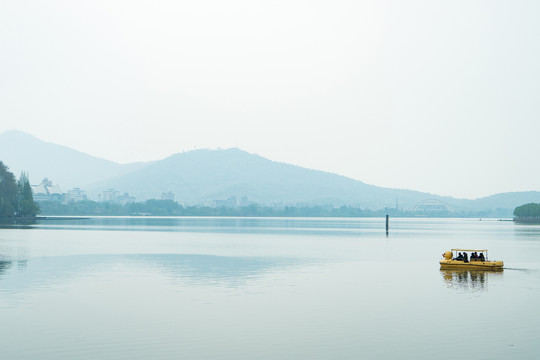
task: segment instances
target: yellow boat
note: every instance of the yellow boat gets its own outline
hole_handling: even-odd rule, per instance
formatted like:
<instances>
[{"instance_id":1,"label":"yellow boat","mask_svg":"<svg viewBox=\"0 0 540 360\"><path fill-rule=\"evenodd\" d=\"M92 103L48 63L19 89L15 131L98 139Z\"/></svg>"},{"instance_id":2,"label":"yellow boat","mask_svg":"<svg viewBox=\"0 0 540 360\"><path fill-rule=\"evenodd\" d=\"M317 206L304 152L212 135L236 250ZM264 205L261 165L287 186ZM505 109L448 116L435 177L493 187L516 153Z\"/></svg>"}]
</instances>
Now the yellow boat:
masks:
<instances>
[{"instance_id":1,"label":"yellow boat","mask_svg":"<svg viewBox=\"0 0 540 360\"><path fill-rule=\"evenodd\" d=\"M443 255L443 259L440 261L441 269L452 269L475 270L488 270L499 271L503 269L503 261L492 261L488 260L488 249L451 249L451 251L446 251ZM473 253L480 254L485 257L480 259L470 258ZM458 256L458 252L463 254L462 258Z\"/></svg>"}]
</instances>

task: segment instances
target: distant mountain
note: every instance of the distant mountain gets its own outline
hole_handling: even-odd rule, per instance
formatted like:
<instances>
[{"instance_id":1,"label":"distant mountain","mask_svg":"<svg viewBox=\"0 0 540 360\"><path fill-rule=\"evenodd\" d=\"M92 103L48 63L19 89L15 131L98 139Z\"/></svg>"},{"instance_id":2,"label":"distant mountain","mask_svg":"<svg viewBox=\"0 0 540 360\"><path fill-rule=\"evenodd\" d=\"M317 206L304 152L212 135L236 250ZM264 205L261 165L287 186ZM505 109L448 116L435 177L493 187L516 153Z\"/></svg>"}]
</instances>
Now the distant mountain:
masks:
<instances>
[{"instance_id":1,"label":"distant mountain","mask_svg":"<svg viewBox=\"0 0 540 360\"><path fill-rule=\"evenodd\" d=\"M540 192L519 192L499 194L475 200L459 199L410 190L384 188L367 184L344 176L273 161L238 149L216 150L197 150L176 154L159 161L144 163L120 164L88 155L63 146L45 142L27 134L17 131L10 131L0 134L0 158L17 177L21 171L28 171L32 184L37 184L46 176L65 191L73 187L80 187L86 190L90 197L96 200L103 190L112 188L122 193L127 192L138 201L161 197L161 193L173 191L177 201L192 204L197 204L226 199L234 195L239 199L243 197L259 203L273 203L314 205L319 204L350 205L373 209L394 208L397 200L400 209L412 209L414 205L427 199L436 199L459 211L474 211L492 209L503 209L499 213L509 217L515 207L528 202L540 202Z\"/></svg>"},{"instance_id":2,"label":"distant mountain","mask_svg":"<svg viewBox=\"0 0 540 360\"><path fill-rule=\"evenodd\" d=\"M10 131L0 134L0 161L4 162L18 178L22 170L29 173L30 182L37 185L45 176L66 191L73 187L83 187L89 184L136 170L147 164L138 163L123 165L110 161L102 159L59 145L43 141L20 131Z\"/></svg>"},{"instance_id":3,"label":"distant mountain","mask_svg":"<svg viewBox=\"0 0 540 360\"><path fill-rule=\"evenodd\" d=\"M493 209L502 208L513 209L517 206L532 202L540 203L540 192L536 191L528 191L526 192L513 192L503 193L492 195L487 197L481 198L471 201L469 207L477 209Z\"/></svg>"},{"instance_id":4,"label":"distant mountain","mask_svg":"<svg viewBox=\"0 0 540 360\"><path fill-rule=\"evenodd\" d=\"M397 199L402 206L409 206L432 195L415 191L381 188L339 175L277 162L237 149L225 150L197 150L173 155L165 159L124 175L95 184L93 190L112 188L127 192L138 199L159 198L163 192L173 191L178 201L190 203L200 203L235 196L239 198L246 196L249 200L263 203L282 202L286 204L302 203L311 204L348 204L371 208L394 207Z\"/></svg>"}]
</instances>

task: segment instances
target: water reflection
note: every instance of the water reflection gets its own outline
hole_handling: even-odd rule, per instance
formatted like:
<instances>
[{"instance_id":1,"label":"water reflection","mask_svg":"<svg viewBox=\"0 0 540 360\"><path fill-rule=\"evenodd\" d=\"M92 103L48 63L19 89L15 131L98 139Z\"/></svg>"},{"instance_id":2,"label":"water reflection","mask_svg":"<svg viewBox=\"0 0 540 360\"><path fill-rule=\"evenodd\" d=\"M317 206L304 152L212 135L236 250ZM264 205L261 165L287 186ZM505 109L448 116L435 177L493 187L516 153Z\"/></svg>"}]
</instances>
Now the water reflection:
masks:
<instances>
[{"instance_id":1,"label":"water reflection","mask_svg":"<svg viewBox=\"0 0 540 360\"><path fill-rule=\"evenodd\" d=\"M18 260L17 263L17 267L18 271L25 271L27 267L27 260Z\"/></svg>"},{"instance_id":2,"label":"water reflection","mask_svg":"<svg viewBox=\"0 0 540 360\"><path fill-rule=\"evenodd\" d=\"M203 217L102 217L74 218L52 217L38 220L32 228L43 229L131 231L193 232L216 233L241 233L274 234L335 235L351 235L356 236L367 233L379 232L384 230L384 226L378 218L265 218Z\"/></svg>"},{"instance_id":3,"label":"water reflection","mask_svg":"<svg viewBox=\"0 0 540 360\"><path fill-rule=\"evenodd\" d=\"M11 261L0 261L0 276L4 275L11 266Z\"/></svg>"},{"instance_id":4,"label":"water reflection","mask_svg":"<svg viewBox=\"0 0 540 360\"><path fill-rule=\"evenodd\" d=\"M0 229L29 229L38 222L37 221L37 220L33 218L11 218L7 219L0 219Z\"/></svg>"},{"instance_id":5,"label":"water reflection","mask_svg":"<svg viewBox=\"0 0 540 360\"><path fill-rule=\"evenodd\" d=\"M105 274L113 278L125 276L130 277L136 275L141 276L167 279L177 285L200 286L213 286L236 287L244 284L250 279L260 278L269 273L283 273L302 266L308 266L313 263L291 259L264 257L236 257L193 254L149 254L147 255L86 255L63 257L46 257L34 259L30 261L24 260L14 261L0 260L0 292L16 292L37 286L47 288L53 284L64 283L74 280L90 279Z\"/></svg>"},{"instance_id":6,"label":"water reflection","mask_svg":"<svg viewBox=\"0 0 540 360\"><path fill-rule=\"evenodd\" d=\"M219 283L224 283L227 285L232 285L243 281L247 278L259 277L268 272L285 271L293 267L299 266L299 261L290 259L274 258L246 257L239 257L219 256L195 254L169 254L165 255L138 255L131 258L142 265L148 269L158 269L170 277L177 278L182 278L196 284Z\"/></svg>"},{"instance_id":7,"label":"water reflection","mask_svg":"<svg viewBox=\"0 0 540 360\"><path fill-rule=\"evenodd\" d=\"M513 223L515 224L514 229L514 234L521 239L534 240L536 241L540 239L540 224L527 224Z\"/></svg>"},{"instance_id":8,"label":"water reflection","mask_svg":"<svg viewBox=\"0 0 540 360\"><path fill-rule=\"evenodd\" d=\"M12 261L6 260L0 260L0 280L2 280L8 273L10 268L15 264L17 265L17 271L22 272L26 270L27 265L27 261L25 260Z\"/></svg>"},{"instance_id":9,"label":"water reflection","mask_svg":"<svg viewBox=\"0 0 540 360\"><path fill-rule=\"evenodd\" d=\"M502 276L503 272L502 269L498 271L474 270L459 270L453 269L451 270L440 270L442 276L448 288L455 288L467 291L487 291L489 277L498 276Z\"/></svg>"}]
</instances>

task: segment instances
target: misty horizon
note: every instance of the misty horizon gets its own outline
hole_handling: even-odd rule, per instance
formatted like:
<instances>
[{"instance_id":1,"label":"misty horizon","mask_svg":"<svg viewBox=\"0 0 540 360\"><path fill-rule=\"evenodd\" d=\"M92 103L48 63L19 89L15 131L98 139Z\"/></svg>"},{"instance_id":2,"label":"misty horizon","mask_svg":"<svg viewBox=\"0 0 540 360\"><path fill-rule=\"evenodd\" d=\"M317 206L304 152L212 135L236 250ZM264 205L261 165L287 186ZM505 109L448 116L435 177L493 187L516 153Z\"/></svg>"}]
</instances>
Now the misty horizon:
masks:
<instances>
[{"instance_id":1,"label":"misty horizon","mask_svg":"<svg viewBox=\"0 0 540 360\"><path fill-rule=\"evenodd\" d=\"M62 145L43 141L31 135L18 131L0 133L0 153L6 154L3 160L16 173L24 171L28 173L32 184L37 186L46 176L54 187L58 185L65 191L75 188L83 189L92 200L99 200L103 192L113 189L129 201L144 201L148 199L158 199L171 191L174 199L186 204L200 204L217 203L231 197L246 198L250 203L291 205L298 204L312 205L323 204L345 205L375 210L391 207L409 210L431 199L443 203L457 211L478 211L482 209L507 209L499 214L509 214L514 207L530 201L540 200L540 192L529 191L501 193L475 199L459 198L401 188L386 188L323 170L311 169L266 158L237 148L223 149L198 149L169 155L161 160L123 164L95 157ZM22 153L20 148L32 150ZM75 190L71 196L79 196Z\"/></svg>"},{"instance_id":2,"label":"misty horizon","mask_svg":"<svg viewBox=\"0 0 540 360\"><path fill-rule=\"evenodd\" d=\"M510 191L539 190L540 166L536 160L536 135L540 130L538 98L540 91L540 50L535 36L540 30L536 14L540 13L540 3L531 0L515 3L482 1L472 3L419 1L348 1L307 3L300 1L257 3L246 1L192 3L164 0L155 5L144 1L82 1L74 3L32 2L30 7L18 2L0 5L1 63L6 70L0 88L0 132L15 128L45 140L119 163L157 160L174 153L203 148L238 148L273 160L323 170L389 188L421 189L430 193L470 198Z\"/></svg>"},{"instance_id":3,"label":"misty horizon","mask_svg":"<svg viewBox=\"0 0 540 360\"><path fill-rule=\"evenodd\" d=\"M301 360L455 357L447 345L468 339L473 356L492 359L535 358L540 352L537 303L540 277L540 162L538 156L540 125L540 0L501 1L365 0L305 1L203 0L27 0L0 2L0 307L2 354L7 359L189 359L242 360L287 358ZM460 311L458 316L445 315L452 306ZM452 249L470 254L461 261ZM486 256L475 261L475 251Z\"/></svg>"}]
</instances>

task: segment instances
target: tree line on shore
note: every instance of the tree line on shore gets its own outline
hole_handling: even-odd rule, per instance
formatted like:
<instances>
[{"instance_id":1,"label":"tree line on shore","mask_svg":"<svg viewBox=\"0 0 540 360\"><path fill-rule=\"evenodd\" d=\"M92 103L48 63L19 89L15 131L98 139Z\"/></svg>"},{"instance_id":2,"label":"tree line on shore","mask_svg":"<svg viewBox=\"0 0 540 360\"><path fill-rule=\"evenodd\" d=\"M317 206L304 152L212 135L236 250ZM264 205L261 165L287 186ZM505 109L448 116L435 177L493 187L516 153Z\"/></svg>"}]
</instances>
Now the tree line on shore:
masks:
<instances>
[{"instance_id":1,"label":"tree line on shore","mask_svg":"<svg viewBox=\"0 0 540 360\"><path fill-rule=\"evenodd\" d=\"M414 217L418 216L429 217L485 217L508 216L507 211L503 214L491 211L466 211L450 213L434 212L427 214L420 214L412 210L397 210L393 208L385 208L377 210L366 209L350 206L335 207L330 205L294 206L279 207L265 206L253 203L248 206L232 207L186 206L172 200L159 200L154 199L143 202L132 202L124 205L110 202L97 202L89 200L65 203L50 201L40 202L41 215L87 216L224 216L279 217L381 217L387 214L394 217Z\"/></svg>"},{"instance_id":2,"label":"tree line on shore","mask_svg":"<svg viewBox=\"0 0 540 360\"><path fill-rule=\"evenodd\" d=\"M388 214L395 217L413 217L417 216L432 217L507 217L511 210L502 209L478 211L462 211L450 213L439 213L419 214L411 210L397 210L393 208L388 208L377 210L366 209L350 206L335 207L331 205L324 205L275 207L252 204L248 206L236 207L184 206L172 200L148 200L144 202L132 202L125 205L107 202L84 201L64 203L48 201L38 203L34 202L32 192L27 174L22 172L18 181L4 163L0 161L0 218L31 218L40 213L44 215L103 216L130 216L137 215L160 216L222 216L317 217L378 217ZM515 220L540 222L540 204L530 203L516 207L514 211Z\"/></svg>"},{"instance_id":3,"label":"tree line on shore","mask_svg":"<svg viewBox=\"0 0 540 360\"><path fill-rule=\"evenodd\" d=\"M15 176L11 173L6 165L0 161L0 218L13 218L17 217L21 218L34 217L39 213L40 209L37 203L33 199L32 190L29 183L29 179L26 173L21 173L19 180L16 180Z\"/></svg>"},{"instance_id":4,"label":"tree line on shore","mask_svg":"<svg viewBox=\"0 0 540 360\"><path fill-rule=\"evenodd\" d=\"M519 222L540 222L540 204L536 203L529 203L516 207L514 211L514 219Z\"/></svg>"},{"instance_id":5,"label":"tree line on shore","mask_svg":"<svg viewBox=\"0 0 540 360\"><path fill-rule=\"evenodd\" d=\"M385 210L375 211L344 206L339 208L324 206L303 206L299 207L291 206L280 208L250 204L249 206L231 207L189 206L184 206L175 201L151 199L144 202L132 202L124 205L110 202L95 202L90 200L66 203L55 202L51 201L41 202L42 215L70 215L89 216L93 215L104 216L208 216L243 216L266 217L338 217L384 216Z\"/></svg>"}]
</instances>

